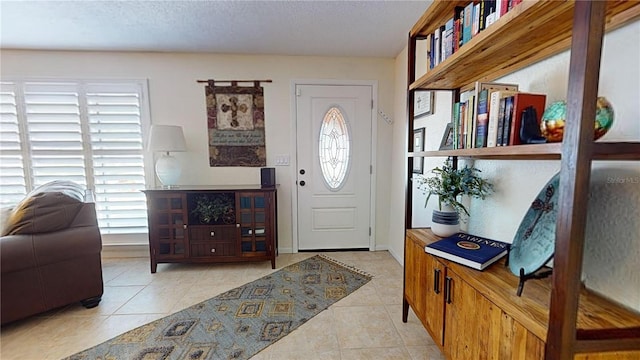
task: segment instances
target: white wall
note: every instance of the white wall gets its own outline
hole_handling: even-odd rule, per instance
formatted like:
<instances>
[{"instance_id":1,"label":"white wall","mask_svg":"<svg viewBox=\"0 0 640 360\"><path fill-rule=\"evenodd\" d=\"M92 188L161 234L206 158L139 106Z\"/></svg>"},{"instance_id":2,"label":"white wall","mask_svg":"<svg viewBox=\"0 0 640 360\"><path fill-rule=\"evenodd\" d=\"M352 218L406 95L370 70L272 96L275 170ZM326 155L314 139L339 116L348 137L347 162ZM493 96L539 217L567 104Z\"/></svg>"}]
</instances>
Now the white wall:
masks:
<instances>
[{"instance_id":1,"label":"white wall","mask_svg":"<svg viewBox=\"0 0 640 360\"><path fill-rule=\"evenodd\" d=\"M391 167L390 172L391 178L390 199L388 205L390 212L390 218L388 230L388 235L389 243L388 250L402 265L404 262L404 240L405 202L406 190L405 177L407 173L406 157L407 151L407 113L406 109L407 69L407 47L396 57L394 68L395 72L394 97L394 119L392 135L393 135L393 145L390 152L391 160Z\"/></svg>"},{"instance_id":2,"label":"white wall","mask_svg":"<svg viewBox=\"0 0 640 360\"><path fill-rule=\"evenodd\" d=\"M640 310L640 240L637 235L640 229L640 166L636 162L594 162L587 227L583 278L587 286L610 297L627 306ZM495 184L495 193L485 200L471 200L471 217L466 227L470 233L511 243L523 217L535 196L560 167L560 161L504 161L476 160L475 165ZM613 127L600 141L640 141L640 21L606 35L600 76L599 95L606 97L614 107L615 119ZM569 61L568 51L496 81L519 84L521 91L547 93L547 103L566 98ZM437 149L445 124L450 121L450 102L446 104L437 101L435 115L416 121L416 127L426 126L427 149ZM394 145L394 175L391 192L394 196L391 213L400 208L400 192L404 193L404 181L395 178L405 172L395 171L402 156L397 149L406 148L405 142ZM421 208L425 197L418 191L414 196L415 226L429 225L431 210ZM399 216L394 215L390 228L389 247L399 254L403 241ZM406 78L406 71L399 70L407 64L407 49L396 58L396 76ZM442 158L425 163L425 175L432 168L442 163ZM396 117L406 116L406 110L396 101ZM403 81L396 79L397 99L407 88L397 87ZM405 126L395 124L394 131L407 131ZM394 141L405 141L404 136L394 134ZM437 98L442 98L450 94L439 92Z\"/></svg>"},{"instance_id":3,"label":"white wall","mask_svg":"<svg viewBox=\"0 0 640 360\"><path fill-rule=\"evenodd\" d=\"M288 155L295 160L295 150L292 146L291 92L290 88L292 79L374 80L378 82L378 108L389 114L393 114L394 76L393 59L375 58L349 58L199 54L34 51L1 50L1 77L98 78L111 79L148 78L151 122L159 124L174 124L183 126L189 152L174 154L184 163L182 176L178 183L182 185L260 184L259 168L228 167L222 168L210 167L208 161L207 133L204 85L195 82L199 79L230 79L251 80L272 79L273 83L264 83L267 162L267 166L274 166L276 155ZM374 167L377 178L376 244L378 249L386 249L389 212L390 154L392 149L391 126L378 116L377 160ZM291 204L292 174L296 164L276 167L276 178L279 185L278 192L279 246L281 252L289 252L293 248L291 229L292 208Z\"/></svg>"}]
</instances>

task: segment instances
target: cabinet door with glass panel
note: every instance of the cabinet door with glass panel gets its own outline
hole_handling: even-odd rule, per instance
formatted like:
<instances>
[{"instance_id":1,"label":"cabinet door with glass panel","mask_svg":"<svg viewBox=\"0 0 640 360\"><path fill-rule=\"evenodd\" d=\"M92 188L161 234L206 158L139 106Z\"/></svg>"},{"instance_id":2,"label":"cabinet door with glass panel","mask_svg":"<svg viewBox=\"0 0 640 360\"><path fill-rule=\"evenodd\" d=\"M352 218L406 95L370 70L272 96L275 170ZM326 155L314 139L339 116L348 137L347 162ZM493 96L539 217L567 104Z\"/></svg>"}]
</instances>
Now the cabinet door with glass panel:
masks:
<instances>
[{"instance_id":1,"label":"cabinet door with glass panel","mask_svg":"<svg viewBox=\"0 0 640 360\"><path fill-rule=\"evenodd\" d=\"M151 250L152 268L155 265L157 260L170 259L179 259L188 257L186 244L188 243L186 227L187 227L187 214L185 194L180 192L163 191L161 192L147 192L151 204L148 215L154 225L150 229Z\"/></svg>"},{"instance_id":2,"label":"cabinet door with glass panel","mask_svg":"<svg viewBox=\"0 0 640 360\"><path fill-rule=\"evenodd\" d=\"M272 226L270 226L273 202L272 193L268 192L239 192L237 196L239 205L238 220L241 232L241 252L242 256L263 256L270 255L272 251Z\"/></svg>"}]
</instances>

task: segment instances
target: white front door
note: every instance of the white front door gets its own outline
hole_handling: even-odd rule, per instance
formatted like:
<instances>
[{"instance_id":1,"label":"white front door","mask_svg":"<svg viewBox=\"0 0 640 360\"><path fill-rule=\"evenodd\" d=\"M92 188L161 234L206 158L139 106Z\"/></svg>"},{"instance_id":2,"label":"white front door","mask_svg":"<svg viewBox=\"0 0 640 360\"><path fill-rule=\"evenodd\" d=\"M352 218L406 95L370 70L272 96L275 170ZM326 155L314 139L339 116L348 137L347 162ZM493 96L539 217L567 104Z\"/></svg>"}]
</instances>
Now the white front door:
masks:
<instances>
[{"instance_id":1,"label":"white front door","mask_svg":"<svg viewBox=\"0 0 640 360\"><path fill-rule=\"evenodd\" d=\"M372 117L373 86L365 85L296 85L297 155L297 188L298 250L370 248L370 232Z\"/></svg>"}]
</instances>

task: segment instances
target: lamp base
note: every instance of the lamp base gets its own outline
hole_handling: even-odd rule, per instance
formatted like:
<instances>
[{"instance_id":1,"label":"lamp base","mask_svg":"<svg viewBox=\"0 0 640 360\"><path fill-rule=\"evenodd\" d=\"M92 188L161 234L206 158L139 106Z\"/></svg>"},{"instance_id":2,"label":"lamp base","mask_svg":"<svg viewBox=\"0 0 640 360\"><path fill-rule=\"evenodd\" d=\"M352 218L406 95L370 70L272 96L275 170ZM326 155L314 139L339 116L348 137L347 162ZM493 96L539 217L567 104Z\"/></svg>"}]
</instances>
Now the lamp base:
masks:
<instances>
[{"instance_id":1,"label":"lamp base","mask_svg":"<svg viewBox=\"0 0 640 360\"><path fill-rule=\"evenodd\" d=\"M162 155L157 161L155 167L156 174L162 184L166 187L171 187L175 185L181 174L181 163L174 157L168 153Z\"/></svg>"}]
</instances>

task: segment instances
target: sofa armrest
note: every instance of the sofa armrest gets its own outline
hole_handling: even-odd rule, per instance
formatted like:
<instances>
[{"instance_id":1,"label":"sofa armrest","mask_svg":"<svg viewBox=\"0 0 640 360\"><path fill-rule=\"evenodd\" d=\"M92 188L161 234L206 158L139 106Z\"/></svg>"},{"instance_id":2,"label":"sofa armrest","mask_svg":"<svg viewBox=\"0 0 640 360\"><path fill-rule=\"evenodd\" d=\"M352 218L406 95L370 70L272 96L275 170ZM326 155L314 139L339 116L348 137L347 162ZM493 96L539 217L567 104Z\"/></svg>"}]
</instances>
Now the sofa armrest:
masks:
<instances>
[{"instance_id":1,"label":"sofa armrest","mask_svg":"<svg viewBox=\"0 0 640 360\"><path fill-rule=\"evenodd\" d=\"M33 243L33 235L8 235L0 238L0 265L1 273L4 274L29 268L33 268L37 265Z\"/></svg>"},{"instance_id":2,"label":"sofa armrest","mask_svg":"<svg viewBox=\"0 0 640 360\"><path fill-rule=\"evenodd\" d=\"M102 248L101 237L96 218L94 203L83 203L81 208L71 222L70 226L63 230L36 234L8 235L0 238L1 258L1 273L11 272L33 267L51 264L82 256L93 254L99 255Z\"/></svg>"},{"instance_id":3,"label":"sofa armrest","mask_svg":"<svg viewBox=\"0 0 640 360\"><path fill-rule=\"evenodd\" d=\"M17 235L43 233L58 231L69 227L72 222L83 207L85 203L58 192L45 192L36 194L25 199L12 211L4 230L4 235Z\"/></svg>"},{"instance_id":4,"label":"sofa armrest","mask_svg":"<svg viewBox=\"0 0 640 360\"><path fill-rule=\"evenodd\" d=\"M64 261L70 259L94 254L100 257L101 247L101 239L98 227L77 227L75 228L52 233L40 234L33 237L34 249L36 261L41 266Z\"/></svg>"}]
</instances>

